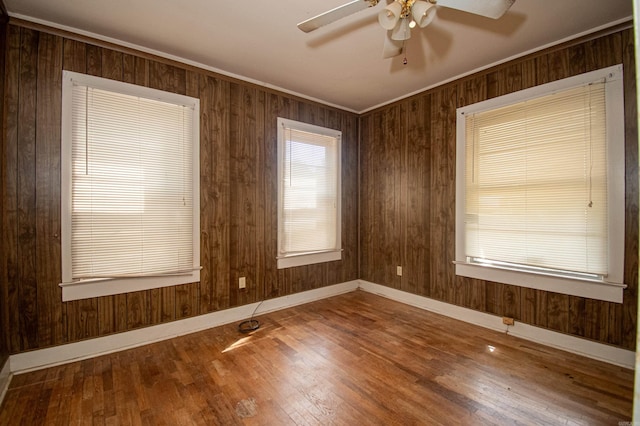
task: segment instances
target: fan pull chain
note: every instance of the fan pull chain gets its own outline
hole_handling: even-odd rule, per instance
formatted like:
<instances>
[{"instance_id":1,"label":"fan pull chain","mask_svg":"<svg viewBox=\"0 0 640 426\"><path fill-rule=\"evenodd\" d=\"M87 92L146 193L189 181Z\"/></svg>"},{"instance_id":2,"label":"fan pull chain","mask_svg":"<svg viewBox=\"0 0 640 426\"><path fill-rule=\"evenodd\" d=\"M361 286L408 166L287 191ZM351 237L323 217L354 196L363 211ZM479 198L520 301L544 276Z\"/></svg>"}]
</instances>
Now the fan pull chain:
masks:
<instances>
[{"instance_id":1,"label":"fan pull chain","mask_svg":"<svg viewBox=\"0 0 640 426\"><path fill-rule=\"evenodd\" d=\"M403 59L403 65L407 65L408 61L406 56L406 40L403 40L402 48L402 52L405 53L405 55Z\"/></svg>"}]
</instances>

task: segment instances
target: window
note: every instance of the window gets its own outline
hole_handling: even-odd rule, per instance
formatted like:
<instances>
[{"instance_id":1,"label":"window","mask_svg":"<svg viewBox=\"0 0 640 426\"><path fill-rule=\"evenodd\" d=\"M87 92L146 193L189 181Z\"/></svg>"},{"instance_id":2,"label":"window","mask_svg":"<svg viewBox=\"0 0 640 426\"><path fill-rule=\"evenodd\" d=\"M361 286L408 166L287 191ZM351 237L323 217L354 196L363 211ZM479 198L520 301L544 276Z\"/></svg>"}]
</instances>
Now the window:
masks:
<instances>
[{"instance_id":1,"label":"window","mask_svg":"<svg viewBox=\"0 0 640 426\"><path fill-rule=\"evenodd\" d=\"M567 294L617 302L622 302L624 243L624 137L622 66L615 66L460 108L457 115L456 274L464 276Z\"/></svg>"},{"instance_id":2,"label":"window","mask_svg":"<svg viewBox=\"0 0 640 426\"><path fill-rule=\"evenodd\" d=\"M63 77L62 115L62 281L63 300L81 299L199 281L199 100L188 97L96 77L65 71Z\"/></svg>"},{"instance_id":3,"label":"window","mask_svg":"<svg viewBox=\"0 0 640 426\"><path fill-rule=\"evenodd\" d=\"M341 222L340 207L341 191L340 172L341 132L300 122L278 118L278 268L283 268L337 260L341 260Z\"/></svg>"}]
</instances>

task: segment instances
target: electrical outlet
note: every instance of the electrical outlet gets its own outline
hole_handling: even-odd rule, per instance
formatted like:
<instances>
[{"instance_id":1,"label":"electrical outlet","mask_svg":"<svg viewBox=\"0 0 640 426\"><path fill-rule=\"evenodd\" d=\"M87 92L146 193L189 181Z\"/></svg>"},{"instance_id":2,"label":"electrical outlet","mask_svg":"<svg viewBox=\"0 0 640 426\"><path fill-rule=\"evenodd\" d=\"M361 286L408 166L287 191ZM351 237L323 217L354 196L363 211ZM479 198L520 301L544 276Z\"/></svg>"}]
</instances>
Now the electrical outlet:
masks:
<instances>
[{"instance_id":1,"label":"electrical outlet","mask_svg":"<svg viewBox=\"0 0 640 426\"><path fill-rule=\"evenodd\" d=\"M402 276L402 266L397 266L397 276Z\"/></svg>"},{"instance_id":2,"label":"electrical outlet","mask_svg":"<svg viewBox=\"0 0 640 426\"><path fill-rule=\"evenodd\" d=\"M513 326L514 324L514 318L508 317L504 317L503 316L502 321L504 325Z\"/></svg>"},{"instance_id":3,"label":"electrical outlet","mask_svg":"<svg viewBox=\"0 0 640 426\"><path fill-rule=\"evenodd\" d=\"M246 278L244 277L240 277L239 280L239 289L245 289L246 287Z\"/></svg>"}]
</instances>

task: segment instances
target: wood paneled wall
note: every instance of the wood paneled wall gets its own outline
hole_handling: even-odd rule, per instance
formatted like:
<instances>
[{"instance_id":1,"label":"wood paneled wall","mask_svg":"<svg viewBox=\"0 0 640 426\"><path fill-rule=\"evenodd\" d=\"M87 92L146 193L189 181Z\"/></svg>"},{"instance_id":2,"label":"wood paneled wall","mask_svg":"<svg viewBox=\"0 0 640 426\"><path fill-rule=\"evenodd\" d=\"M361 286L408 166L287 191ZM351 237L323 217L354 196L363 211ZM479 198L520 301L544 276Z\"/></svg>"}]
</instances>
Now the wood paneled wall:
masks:
<instances>
[{"instance_id":1,"label":"wood paneled wall","mask_svg":"<svg viewBox=\"0 0 640 426\"><path fill-rule=\"evenodd\" d=\"M9 331L7 297L8 288L6 282L0 280L0 371L4 366L9 357L8 341ZM4 3L0 0L0 81L4 81L5 71L6 37L6 32L8 17ZM0 149L4 152L4 133L0 131ZM0 209L0 230L3 229L4 223L3 209ZM0 259L4 259L4 246L0 242ZM4 176L4 169L3 162L0 160L0 176ZM4 87L0 83L0 99L3 99ZM3 103L0 103L0 117L3 117ZM3 199L3 184L0 188L0 200Z\"/></svg>"},{"instance_id":2,"label":"wood paneled wall","mask_svg":"<svg viewBox=\"0 0 640 426\"><path fill-rule=\"evenodd\" d=\"M361 117L360 227L361 279L483 312L512 317L521 322L629 349L635 351L638 281L638 163L637 117L633 32L629 29L580 43L575 43L519 59L445 85L368 113ZM620 164L626 171L626 210L625 281L629 286L625 291L622 305L455 276L453 261L455 257L455 138L456 108L512 92L618 63L624 64L626 164ZM403 277L396 276L396 265L403 265Z\"/></svg>"},{"instance_id":3,"label":"wood paneled wall","mask_svg":"<svg viewBox=\"0 0 640 426\"><path fill-rule=\"evenodd\" d=\"M144 327L359 278L484 312L514 317L518 321L635 350L638 255L638 164L633 41L631 29L529 56L440 87L360 116L201 70L117 48L13 24L6 26L6 43L3 114L4 127L0 169L2 176L0 303L3 321L0 332L0 365L6 355ZM455 185L455 109L460 106L616 63L625 64L626 192L625 296L622 305L458 277L454 273ZM62 70L82 72L197 97L201 103L201 282L128 294L61 303L60 220L60 107ZM276 269L277 212L276 197L276 120L279 116L340 129L343 133L343 261L284 270ZM247 290L237 290L238 277L247 277ZM403 265L403 277L396 276L396 265Z\"/></svg>"},{"instance_id":4,"label":"wood paneled wall","mask_svg":"<svg viewBox=\"0 0 640 426\"><path fill-rule=\"evenodd\" d=\"M356 115L182 65L117 48L94 44L12 23L7 28L6 75L4 105L5 141L2 152L2 242L3 258L0 281L7 290L7 301L2 304L3 312L8 312L10 353L16 353L153 325L337 283L358 279L357 194L358 119ZM196 97L201 101L201 136L200 159L201 189L201 282L179 286L63 303L61 299L60 190L61 78L63 70L81 72ZM276 270L277 214L276 179L276 120L278 116L338 129L343 132L343 261L282 270ZM246 276L247 290L237 290L239 276Z\"/></svg>"}]
</instances>

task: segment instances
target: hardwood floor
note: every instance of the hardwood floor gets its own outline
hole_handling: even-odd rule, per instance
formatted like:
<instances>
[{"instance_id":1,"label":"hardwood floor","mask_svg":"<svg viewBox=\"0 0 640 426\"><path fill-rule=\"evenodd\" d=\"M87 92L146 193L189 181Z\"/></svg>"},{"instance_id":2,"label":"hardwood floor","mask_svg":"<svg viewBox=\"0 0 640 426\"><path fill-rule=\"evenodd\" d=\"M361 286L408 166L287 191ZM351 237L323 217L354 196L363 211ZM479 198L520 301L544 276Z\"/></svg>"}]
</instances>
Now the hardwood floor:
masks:
<instances>
[{"instance_id":1,"label":"hardwood floor","mask_svg":"<svg viewBox=\"0 0 640 426\"><path fill-rule=\"evenodd\" d=\"M15 376L0 411L0 424L44 424L251 425L464 424L554 424L614 425L631 419L634 372L430 313L360 291L257 317L262 326L250 335L240 334L234 324L88 360Z\"/></svg>"}]
</instances>

